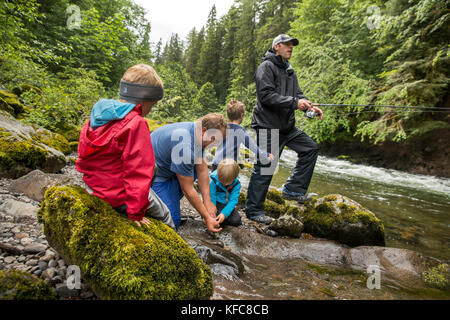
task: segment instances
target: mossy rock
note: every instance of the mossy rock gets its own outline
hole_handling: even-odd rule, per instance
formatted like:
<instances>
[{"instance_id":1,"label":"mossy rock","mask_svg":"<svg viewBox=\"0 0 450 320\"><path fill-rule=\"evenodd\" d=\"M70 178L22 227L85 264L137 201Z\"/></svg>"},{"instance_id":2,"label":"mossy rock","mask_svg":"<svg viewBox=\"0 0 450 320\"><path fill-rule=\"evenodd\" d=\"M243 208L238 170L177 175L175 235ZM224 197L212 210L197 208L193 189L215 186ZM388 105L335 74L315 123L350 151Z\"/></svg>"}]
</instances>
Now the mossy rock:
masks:
<instances>
[{"instance_id":1,"label":"mossy rock","mask_svg":"<svg viewBox=\"0 0 450 320\"><path fill-rule=\"evenodd\" d=\"M6 271L0 270L0 300L57 300L57 294L49 283L34 276L29 273L16 270L12 270Z\"/></svg>"},{"instance_id":2,"label":"mossy rock","mask_svg":"<svg viewBox=\"0 0 450 320\"><path fill-rule=\"evenodd\" d=\"M275 189L269 189L269 190L266 195L266 199L267 199L271 200L281 205L285 205L286 201L282 197L282 193L279 191Z\"/></svg>"},{"instance_id":3,"label":"mossy rock","mask_svg":"<svg viewBox=\"0 0 450 320\"><path fill-rule=\"evenodd\" d=\"M18 99L17 95L11 92L4 90L0 90L0 110L6 111L7 112L15 117L24 112L24 109L22 104Z\"/></svg>"},{"instance_id":4,"label":"mossy rock","mask_svg":"<svg viewBox=\"0 0 450 320\"><path fill-rule=\"evenodd\" d=\"M299 220L290 215L285 214L281 216L277 219L271 222L270 228L276 231L279 235L283 236L287 236L296 238L300 237L304 228L303 223Z\"/></svg>"},{"instance_id":5,"label":"mossy rock","mask_svg":"<svg viewBox=\"0 0 450 320\"><path fill-rule=\"evenodd\" d=\"M314 199L306 203L306 210L301 214L303 215L304 231L314 236L338 241L350 246L369 245L378 245L385 246L384 231L384 226L381 220L375 216L376 215L356 202L344 196L335 194L337 195L329 195L318 199Z\"/></svg>"},{"instance_id":6,"label":"mossy rock","mask_svg":"<svg viewBox=\"0 0 450 320\"><path fill-rule=\"evenodd\" d=\"M264 203L264 213L268 216L275 218L277 218L286 213L287 209L288 208L284 205L282 205L274 201L267 199Z\"/></svg>"},{"instance_id":7,"label":"mossy rock","mask_svg":"<svg viewBox=\"0 0 450 320\"><path fill-rule=\"evenodd\" d=\"M38 126L25 124L5 112L0 111L0 177L17 178L33 170L38 169L49 173L57 172L66 165L66 160L63 152L70 152L69 145L65 138Z\"/></svg>"},{"instance_id":8,"label":"mossy rock","mask_svg":"<svg viewBox=\"0 0 450 320\"><path fill-rule=\"evenodd\" d=\"M50 245L58 251L69 264L79 265L83 279L90 285L98 297L105 299L209 299L213 292L211 269L199 259L195 252L175 231L158 221L151 219L150 226L138 227L135 223L120 215L108 204L96 196L87 194L83 188L72 186L56 186L48 189L38 214L38 219L43 225L43 230Z\"/></svg>"}]
</instances>

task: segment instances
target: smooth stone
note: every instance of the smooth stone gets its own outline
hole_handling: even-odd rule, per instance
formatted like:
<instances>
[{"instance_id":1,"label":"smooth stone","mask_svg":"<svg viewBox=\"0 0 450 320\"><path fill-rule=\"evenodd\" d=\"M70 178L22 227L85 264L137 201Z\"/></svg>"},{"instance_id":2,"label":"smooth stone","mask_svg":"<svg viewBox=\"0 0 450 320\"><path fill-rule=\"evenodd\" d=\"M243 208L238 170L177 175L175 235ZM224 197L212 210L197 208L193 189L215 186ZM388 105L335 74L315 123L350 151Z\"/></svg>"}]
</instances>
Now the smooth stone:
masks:
<instances>
[{"instance_id":1,"label":"smooth stone","mask_svg":"<svg viewBox=\"0 0 450 320\"><path fill-rule=\"evenodd\" d=\"M30 237L27 237L20 239L20 243L25 246L29 245L29 244L33 243L33 239L29 238Z\"/></svg>"},{"instance_id":2,"label":"smooth stone","mask_svg":"<svg viewBox=\"0 0 450 320\"><path fill-rule=\"evenodd\" d=\"M4 260L5 263L10 264L16 261L15 257L11 256L7 256Z\"/></svg>"},{"instance_id":3,"label":"smooth stone","mask_svg":"<svg viewBox=\"0 0 450 320\"><path fill-rule=\"evenodd\" d=\"M46 261L39 261L38 264L39 269L42 271L44 271L46 268L47 270L48 264Z\"/></svg>"},{"instance_id":4,"label":"smooth stone","mask_svg":"<svg viewBox=\"0 0 450 320\"><path fill-rule=\"evenodd\" d=\"M30 259L32 260L28 260L25 264L25 265L30 266L36 266L38 264L38 260L34 259Z\"/></svg>"},{"instance_id":5,"label":"smooth stone","mask_svg":"<svg viewBox=\"0 0 450 320\"><path fill-rule=\"evenodd\" d=\"M49 268L53 268L57 266L57 262L53 259L49 261L48 266Z\"/></svg>"},{"instance_id":6,"label":"smooth stone","mask_svg":"<svg viewBox=\"0 0 450 320\"><path fill-rule=\"evenodd\" d=\"M27 244L24 248L24 251L28 253L38 253L46 250L47 246L42 244L36 243L32 243L28 245Z\"/></svg>"}]
</instances>

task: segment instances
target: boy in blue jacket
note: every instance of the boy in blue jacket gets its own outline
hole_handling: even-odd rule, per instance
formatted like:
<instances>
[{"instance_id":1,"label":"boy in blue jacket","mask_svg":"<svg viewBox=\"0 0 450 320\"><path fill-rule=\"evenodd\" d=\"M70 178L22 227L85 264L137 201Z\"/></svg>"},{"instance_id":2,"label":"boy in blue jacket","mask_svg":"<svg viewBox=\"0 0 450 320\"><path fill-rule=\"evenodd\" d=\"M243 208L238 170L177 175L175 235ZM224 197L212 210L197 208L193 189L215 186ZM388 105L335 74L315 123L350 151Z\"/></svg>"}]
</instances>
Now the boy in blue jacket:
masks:
<instances>
[{"instance_id":1,"label":"boy in blue jacket","mask_svg":"<svg viewBox=\"0 0 450 320\"><path fill-rule=\"evenodd\" d=\"M211 200L217 209L217 221L222 225L227 225L238 226L242 224L240 215L235 208L238 202L241 189L241 185L238 178L239 170L239 165L232 159L227 158L220 162L216 170L211 173L210 178L210 192Z\"/></svg>"}]
</instances>

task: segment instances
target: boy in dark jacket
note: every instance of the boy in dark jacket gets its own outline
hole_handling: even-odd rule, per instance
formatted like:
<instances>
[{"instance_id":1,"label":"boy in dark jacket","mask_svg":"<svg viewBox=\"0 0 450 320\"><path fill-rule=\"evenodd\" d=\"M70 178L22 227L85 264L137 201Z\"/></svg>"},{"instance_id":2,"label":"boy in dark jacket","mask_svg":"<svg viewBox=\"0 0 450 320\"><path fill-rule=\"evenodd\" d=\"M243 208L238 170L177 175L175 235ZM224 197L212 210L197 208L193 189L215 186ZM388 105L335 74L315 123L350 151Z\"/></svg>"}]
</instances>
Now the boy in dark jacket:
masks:
<instances>
[{"instance_id":1,"label":"boy in dark jacket","mask_svg":"<svg viewBox=\"0 0 450 320\"><path fill-rule=\"evenodd\" d=\"M322 120L323 115L321 110L313 105L305 96L299 86L297 77L289 62L294 46L298 45L299 41L285 34L281 34L273 40L272 47L265 55L255 74L257 97L257 102L252 119L252 128L256 130L258 145L279 158L285 146L287 146L298 154L298 161L291 175L281 189L283 197L290 200L296 200L302 203L309 199L307 192L318 155L318 146L307 134L295 127L295 110L310 111L316 112ZM264 202L273 174L273 169L262 171L262 168L267 169L267 165L257 162L254 167L249 183L246 206L246 214L248 218L261 223L269 224L273 219L264 215ZM278 135L278 144L271 146L273 135ZM267 145L261 146L259 140L264 134Z\"/></svg>"},{"instance_id":2,"label":"boy in dark jacket","mask_svg":"<svg viewBox=\"0 0 450 320\"><path fill-rule=\"evenodd\" d=\"M232 159L227 158L221 161L215 171L210 174L210 190L211 200L217 208L217 219L221 225L227 225L238 226L242 224L240 215L235 208L238 202L241 189L241 185L238 178L239 170L239 165Z\"/></svg>"},{"instance_id":3,"label":"boy in dark jacket","mask_svg":"<svg viewBox=\"0 0 450 320\"><path fill-rule=\"evenodd\" d=\"M102 99L95 104L92 110L90 119L81 129L76 169L83 174L83 179L87 186L87 191L103 199L119 212L127 215L130 220L135 221L138 225L151 223L145 216L150 216L162 221L171 227L175 227L171 218L168 208L150 188L155 166L155 159L147 122L143 117L150 112L153 105L163 97L163 83L152 67L144 64L139 64L128 69L122 77L120 87L120 101Z\"/></svg>"}]
</instances>

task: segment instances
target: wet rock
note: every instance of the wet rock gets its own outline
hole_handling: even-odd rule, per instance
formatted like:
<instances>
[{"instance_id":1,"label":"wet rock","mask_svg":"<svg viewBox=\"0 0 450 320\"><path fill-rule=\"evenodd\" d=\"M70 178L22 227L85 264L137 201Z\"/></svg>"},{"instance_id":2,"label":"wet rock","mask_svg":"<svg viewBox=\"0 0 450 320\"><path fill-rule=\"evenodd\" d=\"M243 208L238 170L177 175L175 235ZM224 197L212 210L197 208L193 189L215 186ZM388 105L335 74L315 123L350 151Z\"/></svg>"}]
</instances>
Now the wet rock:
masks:
<instances>
[{"instance_id":1,"label":"wet rock","mask_svg":"<svg viewBox=\"0 0 450 320\"><path fill-rule=\"evenodd\" d=\"M276 231L279 235L284 236L288 236L296 238L300 237L304 227L302 222L299 220L291 216L287 215L284 215L275 220L270 224L270 228Z\"/></svg>"}]
</instances>

